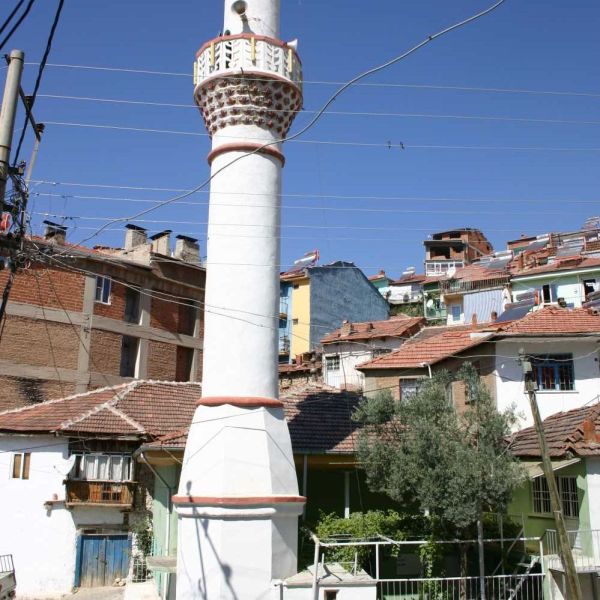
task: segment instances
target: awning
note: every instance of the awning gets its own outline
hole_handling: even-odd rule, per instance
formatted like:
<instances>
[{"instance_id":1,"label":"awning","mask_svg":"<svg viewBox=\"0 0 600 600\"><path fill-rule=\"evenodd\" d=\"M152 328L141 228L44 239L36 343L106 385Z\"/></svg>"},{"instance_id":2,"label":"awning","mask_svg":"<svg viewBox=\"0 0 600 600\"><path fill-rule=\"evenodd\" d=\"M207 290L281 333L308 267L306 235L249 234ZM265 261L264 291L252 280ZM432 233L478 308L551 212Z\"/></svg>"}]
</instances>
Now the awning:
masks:
<instances>
[{"instance_id":1,"label":"awning","mask_svg":"<svg viewBox=\"0 0 600 600\"><path fill-rule=\"evenodd\" d=\"M523 464L530 479L534 479L540 477L544 475L543 464L542 462L527 462ZM568 459L553 461L552 462L553 471L557 471L577 463L582 459L578 458L571 458L573 459Z\"/></svg>"}]
</instances>

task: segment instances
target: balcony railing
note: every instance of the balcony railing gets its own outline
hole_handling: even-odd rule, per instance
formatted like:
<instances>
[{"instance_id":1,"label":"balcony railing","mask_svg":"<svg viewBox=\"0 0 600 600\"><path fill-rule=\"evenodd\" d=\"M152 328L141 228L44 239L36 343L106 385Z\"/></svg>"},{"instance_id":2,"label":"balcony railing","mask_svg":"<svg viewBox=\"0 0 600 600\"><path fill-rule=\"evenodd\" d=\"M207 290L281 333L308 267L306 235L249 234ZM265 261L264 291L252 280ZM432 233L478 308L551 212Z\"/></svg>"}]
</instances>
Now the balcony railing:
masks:
<instances>
[{"instance_id":1,"label":"balcony railing","mask_svg":"<svg viewBox=\"0 0 600 600\"><path fill-rule=\"evenodd\" d=\"M600 530L573 530L567 532L576 568L580 572L595 572L600 570ZM562 563L560 559L559 548L558 535L555 530L546 530L543 540L544 564L546 568L557 570L562 570Z\"/></svg>"},{"instance_id":2,"label":"balcony railing","mask_svg":"<svg viewBox=\"0 0 600 600\"><path fill-rule=\"evenodd\" d=\"M67 480L66 487L67 505L110 505L124 507L130 507L133 503L135 486L135 482L127 481L120 482L102 481Z\"/></svg>"},{"instance_id":3,"label":"balcony railing","mask_svg":"<svg viewBox=\"0 0 600 600\"><path fill-rule=\"evenodd\" d=\"M508 276L475 281L451 280L440 282L440 291L445 294L454 293L460 293L480 290L500 288L504 287L509 281L509 276Z\"/></svg>"},{"instance_id":4,"label":"balcony railing","mask_svg":"<svg viewBox=\"0 0 600 600\"><path fill-rule=\"evenodd\" d=\"M194 75L194 84L199 85L208 79L219 75L246 72L273 74L285 79L290 80L299 87L302 85L302 66L296 51L282 42L273 38L248 34L238 34L240 35L223 36L210 41L203 46L197 54Z\"/></svg>"}]
</instances>

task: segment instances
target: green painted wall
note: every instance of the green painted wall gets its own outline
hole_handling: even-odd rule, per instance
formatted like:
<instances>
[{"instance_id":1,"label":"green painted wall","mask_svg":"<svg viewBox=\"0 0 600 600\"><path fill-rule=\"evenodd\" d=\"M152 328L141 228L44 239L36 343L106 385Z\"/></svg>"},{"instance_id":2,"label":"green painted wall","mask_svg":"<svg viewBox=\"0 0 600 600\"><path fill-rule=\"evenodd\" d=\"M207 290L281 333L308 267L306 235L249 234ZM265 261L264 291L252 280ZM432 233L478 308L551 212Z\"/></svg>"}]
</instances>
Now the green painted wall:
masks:
<instances>
[{"instance_id":1,"label":"green painted wall","mask_svg":"<svg viewBox=\"0 0 600 600\"><path fill-rule=\"evenodd\" d=\"M524 537L541 537L547 529L555 529L555 524L553 516L549 514L539 514L533 512L532 480L527 480L515 493L508 509L509 514L517 523L524 522ZM590 529L589 506L585 473L585 460L555 472L560 476L573 476L577 478L578 493L580 506L579 526L576 519L566 519L567 529ZM531 551L538 551L537 545L529 543Z\"/></svg>"},{"instance_id":2,"label":"green painted wall","mask_svg":"<svg viewBox=\"0 0 600 600\"><path fill-rule=\"evenodd\" d=\"M172 508L169 516L170 496L176 493L181 471L181 465L177 465L159 466L153 467L168 484L169 488L157 477L155 477L153 508L153 555L162 556L166 555L177 556L177 514ZM165 574L156 572L155 577L157 591L161 592L163 588L163 580ZM171 520L170 525L168 551L166 537L167 519Z\"/></svg>"}]
</instances>

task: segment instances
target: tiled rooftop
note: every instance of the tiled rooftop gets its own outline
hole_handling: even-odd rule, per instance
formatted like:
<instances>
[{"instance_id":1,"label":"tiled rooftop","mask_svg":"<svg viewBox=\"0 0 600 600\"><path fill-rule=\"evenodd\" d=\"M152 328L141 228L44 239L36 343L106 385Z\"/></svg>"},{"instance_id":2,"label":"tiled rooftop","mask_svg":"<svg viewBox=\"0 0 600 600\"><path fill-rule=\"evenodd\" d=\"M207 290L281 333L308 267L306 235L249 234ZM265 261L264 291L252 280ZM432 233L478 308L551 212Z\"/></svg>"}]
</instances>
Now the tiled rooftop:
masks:
<instances>
[{"instance_id":1,"label":"tiled rooftop","mask_svg":"<svg viewBox=\"0 0 600 600\"><path fill-rule=\"evenodd\" d=\"M339 328L324 336L321 341L322 344L343 341L362 340L389 337L408 337L420 329L425 322L424 317L409 317L405 315L391 316L388 320L353 323L349 322L344 324Z\"/></svg>"},{"instance_id":2,"label":"tiled rooftop","mask_svg":"<svg viewBox=\"0 0 600 600\"><path fill-rule=\"evenodd\" d=\"M529 313L520 319L504 325L498 333L503 336L510 335L520 336L525 335L561 336L573 334L600 333L600 316L591 309L583 308L568 309L555 306L547 306Z\"/></svg>"},{"instance_id":3,"label":"tiled rooftop","mask_svg":"<svg viewBox=\"0 0 600 600\"><path fill-rule=\"evenodd\" d=\"M201 395L201 385L197 383L186 383L147 381L134 381L109 388L103 388L89 392L0 413L0 431L38 432L71 432L95 434L136 435L143 437L156 437L186 426L192 418L196 401Z\"/></svg>"},{"instance_id":4,"label":"tiled rooftop","mask_svg":"<svg viewBox=\"0 0 600 600\"><path fill-rule=\"evenodd\" d=\"M555 414L545 419L543 425L550 456L556 458L566 457L569 453L581 456L595 455L600 457L600 403L596 403L569 411ZM520 457L537 458L541 456L536 433L533 426L518 432L513 435L510 446L512 453Z\"/></svg>"},{"instance_id":5,"label":"tiled rooftop","mask_svg":"<svg viewBox=\"0 0 600 600\"><path fill-rule=\"evenodd\" d=\"M577 270L589 268L596 268L600 269L600 258L581 256L567 257L545 265L518 270L514 270L512 276L515 277L523 277L540 274L571 270Z\"/></svg>"},{"instance_id":6,"label":"tiled rooftop","mask_svg":"<svg viewBox=\"0 0 600 600\"><path fill-rule=\"evenodd\" d=\"M417 337L414 341L406 343L399 349L371 360L359 366L359 370L398 368L421 368L428 364L433 364L450 356L482 343L491 337L492 332L484 333L470 329L457 331L451 329L437 335L419 340Z\"/></svg>"},{"instance_id":7,"label":"tiled rooftop","mask_svg":"<svg viewBox=\"0 0 600 600\"><path fill-rule=\"evenodd\" d=\"M281 391L280 398L284 403L284 409L290 433L294 453L317 453L350 454L354 452L357 439L358 424L351 420L351 416L361 397L357 392L342 391L321 383L307 383L295 385ZM183 450L188 432L184 430L172 433L152 443L147 447L155 449L166 448Z\"/></svg>"}]
</instances>

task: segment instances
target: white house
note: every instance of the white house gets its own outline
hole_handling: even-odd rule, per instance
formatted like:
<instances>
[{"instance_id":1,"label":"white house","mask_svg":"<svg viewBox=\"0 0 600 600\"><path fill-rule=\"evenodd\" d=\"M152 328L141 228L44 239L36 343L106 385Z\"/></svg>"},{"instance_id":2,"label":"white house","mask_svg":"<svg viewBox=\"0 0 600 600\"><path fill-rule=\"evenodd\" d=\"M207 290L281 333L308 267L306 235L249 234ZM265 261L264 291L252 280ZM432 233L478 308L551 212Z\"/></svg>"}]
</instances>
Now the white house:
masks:
<instances>
[{"instance_id":1,"label":"white house","mask_svg":"<svg viewBox=\"0 0 600 600\"><path fill-rule=\"evenodd\" d=\"M526 354L532 362L537 386L537 401L542 419L559 412L568 411L588 404L598 398L600 391L600 365L599 360L600 316L593 311L586 309L566 309L550 306L527 314L524 318L501 327L494 336L495 350L496 402L500 411L514 405L521 416L520 426L525 427L533 424L527 393L524 388L523 373L519 358L520 353Z\"/></svg>"},{"instance_id":2,"label":"white house","mask_svg":"<svg viewBox=\"0 0 600 600\"><path fill-rule=\"evenodd\" d=\"M345 322L341 327L326 335L321 341L323 349L323 379L326 384L340 389L349 387L362 388L364 383L364 375L356 369L357 365L398 348L404 341L412 336L421 329L425 321L424 317L410 317L403 315L398 315L387 320L357 323Z\"/></svg>"},{"instance_id":3,"label":"white house","mask_svg":"<svg viewBox=\"0 0 600 600\"><path fill-rule=\"evenodd\" d=\"M419 380L430 376L434 371L444 369L455 372L463 362L473 362L496 402L498 409L503 410L513 406L519 418L516 428L522 428L533 424L520 358L521 353L527 355L532 363L537 386L537 401L542 418L583 406L597 399L600 393L600 315L591 309L581 308L571 309L545 305L527 314L519 320L500 322L469 328L439 328L437 335L434 328L424 328L411 342L388 354L376 358L359 366L359 370L365 374L365 391L369 393L388 388L397 399L417 389ZM461 386L457 384L453 393L455 405L460 408L468 401Z\"/></svg>"},{"instance_id":4,"label":"white house","mask_svg":"<svg viewBox=\"0 0 600 600\"><path fill-rule=\"evenodd\" d=\"M113 584L114 580L127 578L132 552L132 526L147 516L147 490L153 483L152 473L133 460L133 452L144 442L188 424L191 419L195 400L201 395L200 383L184 383L133 381L127 383L0 413L0 512L3 516L0 525L0 554L13 554L19 599L57 597L77 587L94 587ZM164 409L171 402L172 408L169 418L164 418ZM173 386L178 386L177 395L173 394Z\"/></svg>"}]
</instances>

